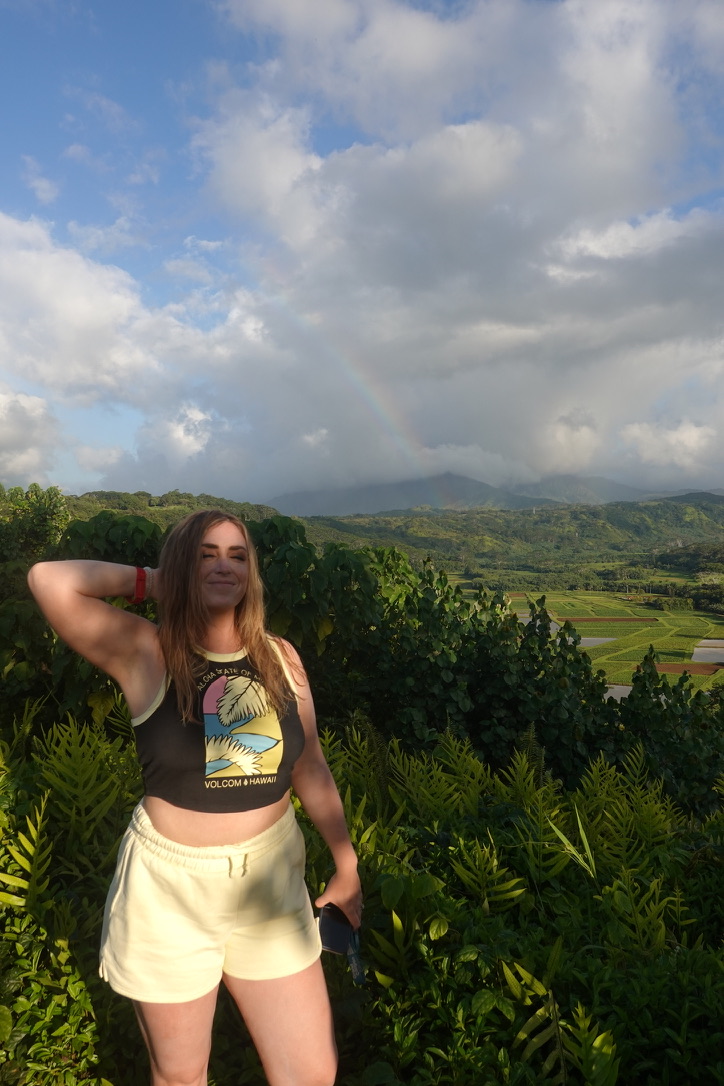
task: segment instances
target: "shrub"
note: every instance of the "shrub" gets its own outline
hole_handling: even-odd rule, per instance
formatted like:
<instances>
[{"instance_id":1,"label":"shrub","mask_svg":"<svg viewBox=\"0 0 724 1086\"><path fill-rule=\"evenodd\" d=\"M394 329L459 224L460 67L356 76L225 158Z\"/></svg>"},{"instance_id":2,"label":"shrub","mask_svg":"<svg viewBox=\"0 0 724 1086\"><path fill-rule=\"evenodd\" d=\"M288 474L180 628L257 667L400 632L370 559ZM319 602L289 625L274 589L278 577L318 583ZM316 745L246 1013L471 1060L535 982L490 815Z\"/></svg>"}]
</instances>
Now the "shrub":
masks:
<instances>
[{"instance_id":1,"label":"shrub","mask_svg":"<svg viewBox=\"0 0 724 1086\"><path fill-rule=\"evenodd\" d=\"M600 651L581 652L577 631L567 622L553 637L544 597L531 605L529 622L523 624L502 598L481 593L471 601L428 563L417 571L398 550L353 550L331 543L320 553L307 540L301 522L276 516L249 526L259 550L272 630L294 641L305 659L320 715L331 723L345 720L350 712L362 711L383 734L397 736L412 749L433 748L443 730L468 737L491 766L503 767L530 727L546 753L548 768L569 787L575 786L589 759L601 752L619 764L636 740L644 743L652 770L681 802L702 813L712 807L712 784L723 768L724 719L713 701L698 700L685 681L670 697L664 684L636 682L634 694L621 708L607 697L606 678L591 662ZM101 721L114 703L115 688L108 678L77 657L50 632L24 587L0 606L0 661L7 692L0 709L0 727L9 727L12 708L28 697L43 703L37 721L47 726L69 711L88 723ZM140 564L154 561L162 530L143 518L105 512L86 522L72 523L53 553L72 555L84 553ZM619 657L640 660L646 644L641 630L620 643ZM677 769L675 745L684 743L686 766ZM140 607L153 618L152 603Z\"/></svg>"},{"instance_id":2,"label":"shrub","mask_svg":"<svg viewBox=\"0 0 724 1086\"><path fill-rule=\"evenodd\" d=\"M367 893L362 947L368 983L357 988L341 959L324 956L341 1048L340 1086L564 1082L636 1086L678 1081L701 1086L722 1078L724 972L720 938L724 916L724 814L720 807L701 823L684 816L648 771L642 749L633 750L619 770L600 756L588 766L575 792L551 778L534 737L498 772L480 761L467 740L444 734L432 752L409 753L397 741L385 742L360 716L346 734L326 732L324 748L341 790ZM138 793L137 768L113 721L106 730L70 721L58 726L40 744L21 724L4 748L0 803L4 832L0 853L2 993L0 1015L0 1082L29 1085L140 1086L148 1080L146 1060L130 1007L98 980L95 959L101 912L118 836ZM265 1081L228 1001L221 1000L210 1082L218 1086ZM304 815L311 891L321 888L329 872L329 854Z\"/></svg>"}]
</instances>

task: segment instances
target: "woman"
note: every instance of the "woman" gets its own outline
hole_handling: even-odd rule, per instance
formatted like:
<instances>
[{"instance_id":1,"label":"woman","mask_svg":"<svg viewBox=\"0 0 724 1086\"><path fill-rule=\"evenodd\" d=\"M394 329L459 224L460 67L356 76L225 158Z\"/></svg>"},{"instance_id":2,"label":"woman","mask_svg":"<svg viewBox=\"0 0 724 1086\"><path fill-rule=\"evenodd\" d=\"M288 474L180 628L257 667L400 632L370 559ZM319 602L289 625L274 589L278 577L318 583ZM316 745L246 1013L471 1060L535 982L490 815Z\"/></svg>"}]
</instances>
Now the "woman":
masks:
<instances>
[{"instance_id":1,"label":"woman","mask_svg":"<svg viewBox=\"0 0 724 1086\"><path fill-rule=\"evenodd\" d=\"M361 919L361 887L339 796L319 743L312 699L301 661L290 644L265 633L261 582L255 552L243 522L221 511L201 511L185 517L167 537L158 571L96 561L40 562L29 571L29 586L52 627L73 649L118 681L132 716L146 790L122 843L106 906L100 972L117 992L132 998L151 1061L153 1086L205 1086L218 984L224 983L245 1019L271 1086L332 1086L337 1069L330 1004L321 967L319 938L303 878L304 846L288 795L291 785L331 850L336 871L316 905L335 902L357 928ZM148 595L159 601L160 625L105 601L126 595L137 602Z\"/></svg>"}]
</instances>

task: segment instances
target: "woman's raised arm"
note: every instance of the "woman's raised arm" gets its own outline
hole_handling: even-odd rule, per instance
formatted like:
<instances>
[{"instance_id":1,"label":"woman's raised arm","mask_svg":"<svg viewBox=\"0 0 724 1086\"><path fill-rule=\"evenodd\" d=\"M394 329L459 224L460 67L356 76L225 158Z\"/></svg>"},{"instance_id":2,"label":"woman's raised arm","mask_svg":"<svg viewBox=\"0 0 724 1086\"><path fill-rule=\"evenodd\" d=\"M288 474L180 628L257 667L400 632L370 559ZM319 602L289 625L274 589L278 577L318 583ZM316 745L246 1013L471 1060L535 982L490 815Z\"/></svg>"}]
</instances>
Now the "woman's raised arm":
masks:
<instances>
[{"instance_id":1,"label":"woman's raised arm","mask_svg":"<svg viewBox=\"0 0 724 1086\"><path fill-rule=\"evenodd\" d=\"M164 668L155 625L139 615L112 605L107 598L135 596L137 572L136 567L98 561L71 560L38 563L29 570L28 582L35 599L54 630L73 650L107 673L119 683L134 713L139 702L142 711L149 686L160 683Z\"/></svg>"}]
</instances>

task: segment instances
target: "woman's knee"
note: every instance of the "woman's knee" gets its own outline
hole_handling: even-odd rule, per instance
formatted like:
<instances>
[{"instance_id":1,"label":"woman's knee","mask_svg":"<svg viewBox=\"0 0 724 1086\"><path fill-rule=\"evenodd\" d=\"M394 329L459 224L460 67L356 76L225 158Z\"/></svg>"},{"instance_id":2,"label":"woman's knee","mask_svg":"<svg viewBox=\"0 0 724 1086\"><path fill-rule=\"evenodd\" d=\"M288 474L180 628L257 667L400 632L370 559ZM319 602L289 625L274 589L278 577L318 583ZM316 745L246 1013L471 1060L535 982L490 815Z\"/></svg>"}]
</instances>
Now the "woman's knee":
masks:
<instances>
[{"instance_id":1,"label":"woman's knee","mask_svg":"<svg viewBox=\"0 0 724 1086\"><path fill-rule=\"evenodd\" d=\"M207 1086L208 1077L208 1060L193 1061L189 1064L181 1065L173 1061L159 1064L157 1060L151 1059L151 1086Z\"/></svg>"},{"instance_id":2,"label":"woman's knee","mask_svg":"<svg viewBox=\"0 0 724 1086\"><path fill-rule=\"evenodd\" d=\"M315 1082L315 1086L334 1086L337 1076L337 1071L338 1067L336 1059L333 1065L328 1070L328 1071Z\"/></svg>"},{"instance_id":3,"label":"woman's knee","mask_svg":"<svg viewBox=\"0 0 724 1086\"><path fill-rule=\"evenodd\" d=\"M148 1051L151 1068L151 1086L206 1086L208 1066L211 1048L211 1028L216 1000L216 989L202 998L183 1004L156 1004L134 1003L140 1028Z\"/></svg>"},{"instance_id":4,"label":"woman's knee","mask_svg":"<svg viewBox=\"0 0 724 1086\"><path fill-rule=\"evenodd\" d=\"M335 1060L334 1068L329 1068L326 1072L320 1073L320 1075L314 1079L313 1083L305 1084L305 1086L335 1086L337 1074L337 1064Z\"/></svg>"},{"instance_id":5,"label":"woman's knee","mask_svg":"<svg viewBox=\"0 0 724 1086\"><path fill-rule=\"evenodd\" d=\"M328 1063L321 1064L310 1072L301 1071L297 1074L293 1073L289 1078L283 1077L278 1079L273 1077L273 1072L267 1080L275 1086L310 1086L335 1086L337 1073L337 1064L335 1060L334 1064Z\"/></svg>"},{"instance_id":6,"label":"woman's knee","mask_svg":"<svg viewBox=\"0 0 724 1086\"><path fill-rule=\"evenodd\" d=\"M321 1056L315 1064L314 1069L307 1075L300 1078L298 1086L334 1086L337 1077L338 1063L337 1053L335 1047L334 1051ZM296 1082L293 1086L297 1086Z\"/></svg>"},{"instance_id":7,"label":"woman's knee","mask_svg":"<svg viewBox=\"0 0 724 1086\"><path fill-rule=\"evenodd\" d=\"M159 1068L152 1068L151 1086L207 1086L207 1067L197 1074L195 1071L182 1071L179 1073L172 1069L168 1073Z\"/></svg>"}]
</instances>

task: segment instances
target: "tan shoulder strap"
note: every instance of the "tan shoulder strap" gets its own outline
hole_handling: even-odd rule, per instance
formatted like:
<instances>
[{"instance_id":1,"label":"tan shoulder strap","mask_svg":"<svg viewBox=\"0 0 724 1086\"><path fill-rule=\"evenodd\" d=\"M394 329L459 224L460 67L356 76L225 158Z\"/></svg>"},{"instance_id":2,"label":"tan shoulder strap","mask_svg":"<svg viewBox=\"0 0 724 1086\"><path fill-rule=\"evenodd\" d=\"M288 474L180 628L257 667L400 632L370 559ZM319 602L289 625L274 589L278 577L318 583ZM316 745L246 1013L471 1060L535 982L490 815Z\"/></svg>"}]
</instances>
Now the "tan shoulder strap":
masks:
<instances>
[{"instance_id":1,"label":"tan shoulder strap","mask_svg":"<svg viewBox=\"0 0 724 1086\"><path fill-rule=\"evenodd\" d=\"M294 678L288 661L286 655L281 647L277 638L271 635L267 635L269 641L280 662L283 671L288 685L291 692L296 693L297 687L297 682Z\"/></svg>"}]
</instances>

